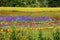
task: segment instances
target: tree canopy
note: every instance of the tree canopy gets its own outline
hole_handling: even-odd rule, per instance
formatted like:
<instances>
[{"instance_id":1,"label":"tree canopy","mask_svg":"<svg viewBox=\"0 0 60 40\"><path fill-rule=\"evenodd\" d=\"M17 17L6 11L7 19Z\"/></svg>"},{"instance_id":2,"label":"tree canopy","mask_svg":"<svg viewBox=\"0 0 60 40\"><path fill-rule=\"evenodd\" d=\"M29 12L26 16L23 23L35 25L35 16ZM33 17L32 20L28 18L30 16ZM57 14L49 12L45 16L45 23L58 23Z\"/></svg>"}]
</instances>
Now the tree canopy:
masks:
<instances>
[{"instance_id":1,"label":"tree canopy","mask_svg":"<svg viewBox=\"0 0 60 40\"><path fill-rule=\"evenodd\" d=\"M60 0L0 0L0 8L1 6L8 7L60 7Z\"/></svg>"}]
</instances>

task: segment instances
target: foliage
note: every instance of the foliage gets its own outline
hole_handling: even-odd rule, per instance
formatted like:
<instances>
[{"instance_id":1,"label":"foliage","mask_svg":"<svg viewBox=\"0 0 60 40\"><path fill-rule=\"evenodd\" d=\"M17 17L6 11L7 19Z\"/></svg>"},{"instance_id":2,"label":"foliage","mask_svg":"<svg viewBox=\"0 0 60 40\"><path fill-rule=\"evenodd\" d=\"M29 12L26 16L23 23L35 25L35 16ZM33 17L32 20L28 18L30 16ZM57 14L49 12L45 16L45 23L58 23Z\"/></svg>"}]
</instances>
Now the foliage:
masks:
<instances>
[{"instance_id":1,"label":"foliage","mask_svg":"<svg viewBox=\"0 0 60 40\"><path fill-rule=\"evenodd\" d=\"M8 7L6 6L11 7L60 7L60 0L0 0L0 6L3 6Z\"/></svg>"},{"instance_id":2,"label":"foliage","mask_svg":"<svg viewBox=\"0 0 60 40\"><path fill-rule=\"evenodd\" d=\"M48 5L48 6L53 7L60 7L60 0L49 0Z\"/></svg>"}]
</instances>

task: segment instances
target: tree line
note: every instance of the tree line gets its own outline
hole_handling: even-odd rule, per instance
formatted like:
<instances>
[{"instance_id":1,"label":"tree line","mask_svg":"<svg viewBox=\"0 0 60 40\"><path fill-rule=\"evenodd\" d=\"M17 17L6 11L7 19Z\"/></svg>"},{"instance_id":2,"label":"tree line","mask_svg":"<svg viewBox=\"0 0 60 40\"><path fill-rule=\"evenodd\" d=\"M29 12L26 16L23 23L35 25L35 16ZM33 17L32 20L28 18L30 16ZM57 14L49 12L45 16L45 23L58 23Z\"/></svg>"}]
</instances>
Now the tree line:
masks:
<instances>
[{"instance_id":1,"label":"tree line","mask_svg":"<svg viewBox=\"0 0 60 40\"><path fill-rule=\"evenodd\" d=\"M8 7L60 7L60 0L0 0L0 8L1 6Z\"/></svg>"}]
</instances>

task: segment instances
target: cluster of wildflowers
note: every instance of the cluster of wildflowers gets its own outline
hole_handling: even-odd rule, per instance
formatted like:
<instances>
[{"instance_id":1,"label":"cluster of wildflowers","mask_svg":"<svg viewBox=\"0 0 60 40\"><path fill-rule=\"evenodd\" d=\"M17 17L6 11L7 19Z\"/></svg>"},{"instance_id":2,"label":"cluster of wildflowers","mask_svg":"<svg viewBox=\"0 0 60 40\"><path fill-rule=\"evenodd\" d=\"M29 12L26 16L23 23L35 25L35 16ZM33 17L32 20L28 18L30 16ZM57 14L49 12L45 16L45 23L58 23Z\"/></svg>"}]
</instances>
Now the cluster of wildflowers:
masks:
<instances>
[{"instance_id":1,"label":"cluster of wildflowers","mask_svg":"<svg viewBox=\"0 0 60 40\"><path fill-rule=\"evenodd\" d=\"M30 16L0 16L0 26L42 26L44 24L54 24L55 20L56 19L52 18L44 16L32 16L34 17Z\"/></svg>"}]
</instances>

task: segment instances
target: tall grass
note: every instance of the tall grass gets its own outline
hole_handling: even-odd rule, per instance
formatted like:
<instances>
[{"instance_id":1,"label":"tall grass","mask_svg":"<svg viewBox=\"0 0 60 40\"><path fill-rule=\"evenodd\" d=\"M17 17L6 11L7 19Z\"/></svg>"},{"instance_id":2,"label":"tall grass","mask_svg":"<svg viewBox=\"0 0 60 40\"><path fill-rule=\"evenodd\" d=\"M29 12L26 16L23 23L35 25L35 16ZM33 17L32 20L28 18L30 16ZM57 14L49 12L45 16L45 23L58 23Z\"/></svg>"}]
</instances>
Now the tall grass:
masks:
<instances>
[{"instance_id":1,"label":"tall grass","mask_svg":"<svg viewBox=\"0 0 60 40\"><path fill-rule=\"evenodd\" d=\"M48 28L44 29L34 28L20 27L17 28L17 27L6 28L2 27L4 28L0 28L0 40L60 40L60 27L59 29L57 28L52 28L54 29Z\"/></svg>"}]
</instances>

